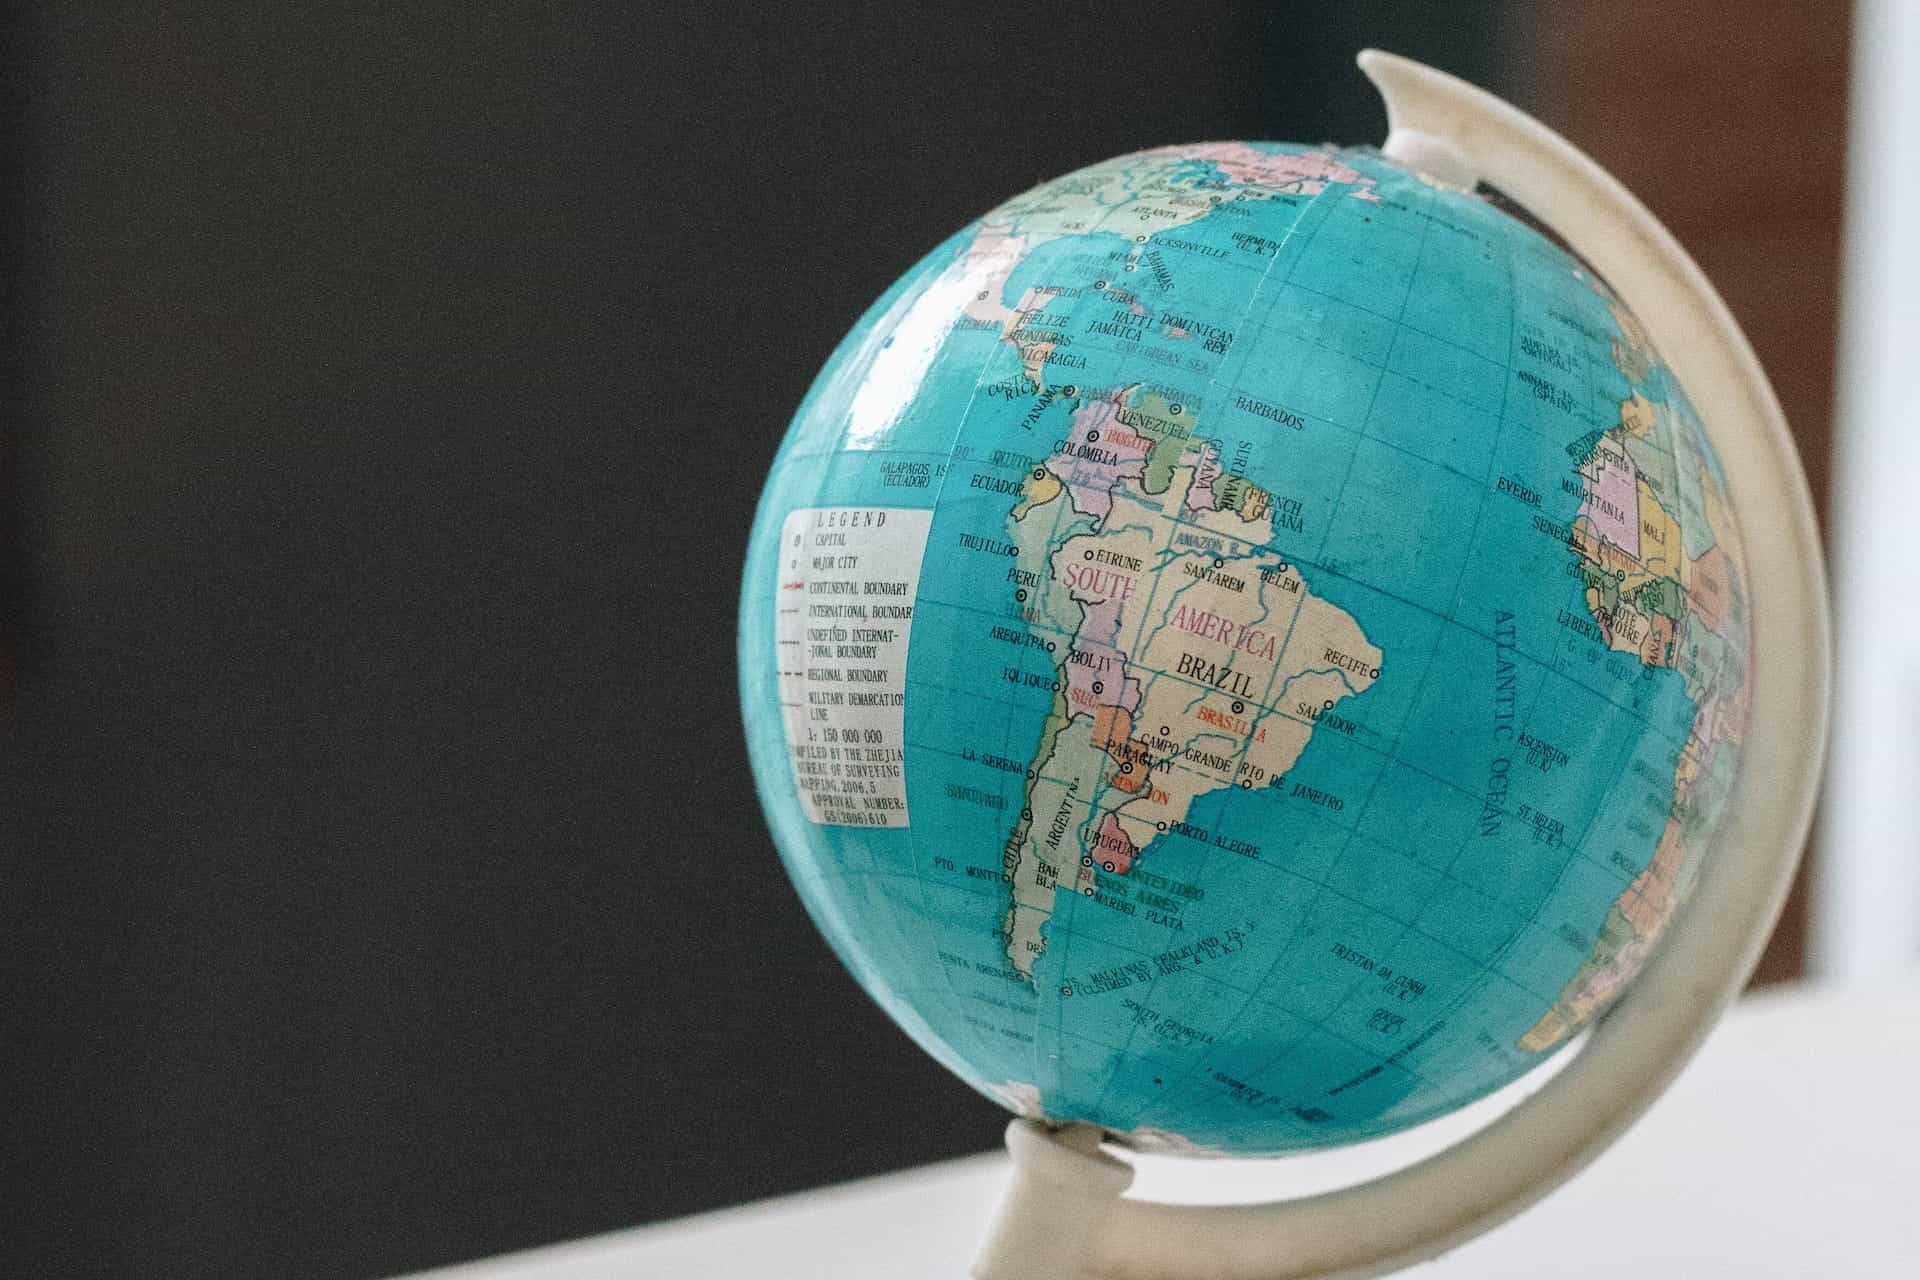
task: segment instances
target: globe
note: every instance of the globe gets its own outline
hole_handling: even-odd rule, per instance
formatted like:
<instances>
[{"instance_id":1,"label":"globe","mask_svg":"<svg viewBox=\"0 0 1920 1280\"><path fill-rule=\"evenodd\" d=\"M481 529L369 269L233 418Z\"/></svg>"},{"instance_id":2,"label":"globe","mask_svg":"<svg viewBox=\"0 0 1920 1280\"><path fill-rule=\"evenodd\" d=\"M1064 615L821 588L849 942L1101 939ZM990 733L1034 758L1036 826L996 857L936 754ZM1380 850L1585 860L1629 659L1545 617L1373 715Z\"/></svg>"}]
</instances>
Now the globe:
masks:
<instances>
[{"instance_id":1,"label":"globe","mask_svg":"<svg viewBox=\"0 0 1920 1280\"><path fill-rule=\"evenodd\" d=\"M1288 1152L1376 1138L1452 1111L1518 1078L1593 1022L1641 972L1709 856L1742 755L1752 671L1747 575L1726 477L1685 390L1609 283L1498 191L1450 187L1370 150L1236 141L1156 148L1082 169L1009 201L939 245L879 299L835 351L797 412L764 489L747 554L738 634L741 693L758 792L788 874L838 956L896 1023L973 1088L1027 1117L1089 1123L1136 1147L1239 1154Z\"/></svg>"}]
</instances>

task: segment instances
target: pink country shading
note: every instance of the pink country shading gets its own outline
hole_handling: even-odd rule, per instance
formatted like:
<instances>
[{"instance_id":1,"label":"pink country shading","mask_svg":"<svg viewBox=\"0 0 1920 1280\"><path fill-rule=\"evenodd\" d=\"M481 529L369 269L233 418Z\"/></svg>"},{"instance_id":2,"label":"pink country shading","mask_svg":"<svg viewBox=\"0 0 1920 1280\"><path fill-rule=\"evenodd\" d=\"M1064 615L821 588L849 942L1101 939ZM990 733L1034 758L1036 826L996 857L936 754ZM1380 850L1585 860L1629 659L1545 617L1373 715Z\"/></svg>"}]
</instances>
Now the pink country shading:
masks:
<instances>
[{"instance_id":1,"label":"pink country shading","mask_svg":"<svg viewBox=\"0 0 1920 1280\"><path fill-rule=\"evenodd\" d=\"M1108 812L1099 827L1094 841L1096 857L1102 869L1117 874L1125 874L1131 867L1137 856L1137 850L1123 829L1116 814Z\"/></svg>"},{"instance_id":2,"label":"pink country shading","mask_svg":"<svg viewBox=\"0 0 1920 1280\"><path fill-rule=\"evenodd\" d=\"M1618 547L1637 560L1639 553L1639 540L1637 470L1625 449L1596 449L1589 464L1589 491L1580 511L1592 524L1599 538Z\"/></svg>"},{"instance_id":3,"label":"pink country shading","mask_svg":"<svg viewBox=\"0 0 1920 1280\"><path fill-rule=\"evenodd\" d=\"M1103 522L1111 507L1111 491L1120 480L1144 478L1145 460L1153 443L1116 420L1120 404L1113 400L1096 400L1073 413L1067 446L1051 465L1055 473L1069 491L1075 507Z\"/></svg>"},{"instance_id":4,"label":"pink country shading","mask_svg":"<svg viewBox=\"0 0 1920 1280\"><path fill-rule=\"evenodd\" d=\"M1139 707L1143 691L1140 682L1128 674L1127 655L1116 643L1125 602L1117 597L1096 603L1082 603L1083 621L1077 633L1069 660L1062 664L1067 680L1067 697L1075 712L1093 711L1102 706L1118 706L1131 713Z\"/></svg>"}]
</instances>

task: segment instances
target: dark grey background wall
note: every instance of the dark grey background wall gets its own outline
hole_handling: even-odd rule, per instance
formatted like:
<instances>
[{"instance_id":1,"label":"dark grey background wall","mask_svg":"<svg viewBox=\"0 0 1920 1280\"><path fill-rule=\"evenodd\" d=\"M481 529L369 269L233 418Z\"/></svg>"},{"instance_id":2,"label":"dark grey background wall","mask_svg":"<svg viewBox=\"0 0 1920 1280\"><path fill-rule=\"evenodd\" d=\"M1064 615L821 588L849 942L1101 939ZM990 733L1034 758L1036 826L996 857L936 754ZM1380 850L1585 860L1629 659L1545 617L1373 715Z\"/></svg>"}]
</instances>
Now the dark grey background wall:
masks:
<instances>
[{"instance_id":1,"label":"dark grey background wall","mask_svg":"<svg viewBox=\"0 0 1920 1280\"><path fill-rule=\"evenodd\" d=\"M653 1219L988 1147L1003 1118L920 1056L838 969L791 896L755 810L738 728L732 656L736 575L763 468L817 365L868 300L939 238L1010 193L1087 161L1159 142L1231 135L1377 141L1385 123L1350 54L1369 41L1425 57L1525 100L1494 4L1025 5L994 9L673 5L365 6L358 14L187 1L126 15L97 4L31 5L9 32L5 618L13 673L0 853L7 1106L0 1273L23 1276L375 1276Z\"/></svg>"}]
</instances>

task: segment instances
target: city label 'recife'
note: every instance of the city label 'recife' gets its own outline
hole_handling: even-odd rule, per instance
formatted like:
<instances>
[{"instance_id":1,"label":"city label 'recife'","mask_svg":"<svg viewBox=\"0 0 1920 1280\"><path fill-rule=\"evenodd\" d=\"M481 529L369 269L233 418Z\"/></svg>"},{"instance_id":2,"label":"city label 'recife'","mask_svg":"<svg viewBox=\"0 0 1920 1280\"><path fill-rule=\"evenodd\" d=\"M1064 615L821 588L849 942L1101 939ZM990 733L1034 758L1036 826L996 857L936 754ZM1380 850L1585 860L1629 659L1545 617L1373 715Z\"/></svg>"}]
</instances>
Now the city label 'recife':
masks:
<instances>
[{"instance_id":1,"label":"city label 'recife'","mask_svg":"<svg viewBox=\"0 0 1920 1280\"><path fill-rule=\"evenodd\" d=\"M1692 407L1633 315L1577 258L1493 202L1426 181L1372 152L1227 142L1144 151L1046 183L961 231L901 279L849 333L798 412L763 495L741 598L741 683L754 770L779 850L817 921L860 981L904 1028L973 1086L1026 1114L1095 1123L1140 1145L1269 1153L1374 1137L1454 1109L1514 1078L1595 1018L1637 975L1706 857L1740 757L1751 663L1743 556L1723 478Z\"/></svg>"}]
</instances>

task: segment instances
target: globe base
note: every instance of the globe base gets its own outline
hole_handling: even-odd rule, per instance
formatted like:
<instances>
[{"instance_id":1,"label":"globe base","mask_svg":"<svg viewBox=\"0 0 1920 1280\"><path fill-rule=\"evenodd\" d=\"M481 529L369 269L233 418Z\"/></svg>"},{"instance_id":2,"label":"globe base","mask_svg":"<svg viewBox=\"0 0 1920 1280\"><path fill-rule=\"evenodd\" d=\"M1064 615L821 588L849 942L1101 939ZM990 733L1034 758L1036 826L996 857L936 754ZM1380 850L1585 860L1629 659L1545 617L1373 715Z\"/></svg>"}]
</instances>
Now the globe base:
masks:
<instances>
[{"instance_id":1,"label":"globe base","mask_svg":"<svg viewBox=\"0 0 1920 1280\"><path fill-rule=\"evenodd\" d=\"M1081 1274L1089 1240L1107 1211L1133 1181L1132 1167L1098 1149L1104 1132L1092 1125L1076 1124L1052 1128L1023 1118L1008 1124L1005 1141L1014 1166L1014 1174L993 1217L985 1243L971 1272L975 1280L1071 1280Z\"/></svg>"}]
</instances>

